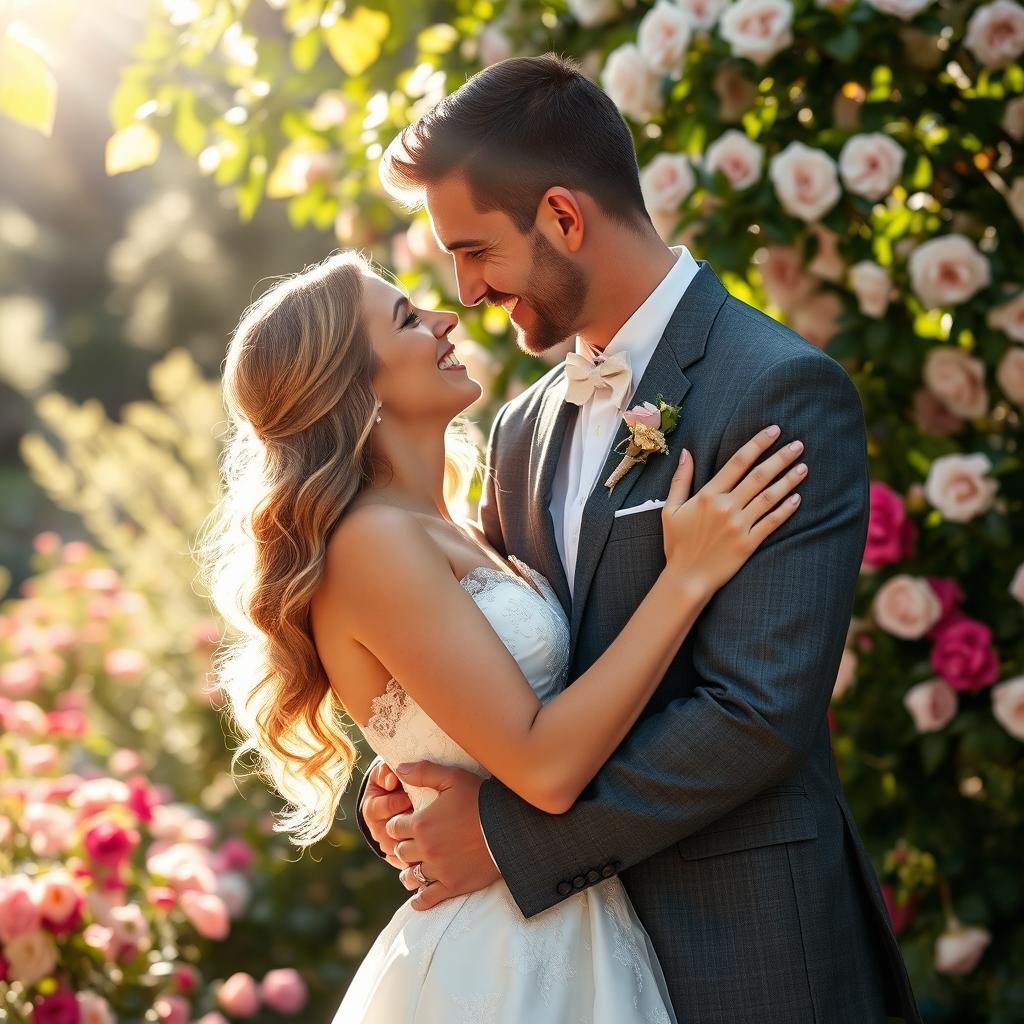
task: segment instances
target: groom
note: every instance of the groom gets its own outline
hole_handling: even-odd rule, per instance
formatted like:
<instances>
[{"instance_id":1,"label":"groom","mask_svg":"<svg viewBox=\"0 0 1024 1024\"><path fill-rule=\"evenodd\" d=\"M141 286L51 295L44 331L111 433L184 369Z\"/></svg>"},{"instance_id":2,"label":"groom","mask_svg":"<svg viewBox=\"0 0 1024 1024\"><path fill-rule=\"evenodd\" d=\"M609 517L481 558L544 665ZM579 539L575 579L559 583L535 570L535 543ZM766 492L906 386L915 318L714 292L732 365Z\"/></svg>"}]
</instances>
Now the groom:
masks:
<instances>
[{"instance_id":1,"label":"groom","mask_svg":"<svg viewBox=\"0 0 1024 1024\"><path fill-rule=\"evenodd\" d=\"M522 348L536 355L575 335L576 352L499 412L492 430L479 525L495 550L524 560L549 578L571 621L571 681L587 669L617 635L664 566L660 511L681 447L693 453L695 493L755 432L775 422L783 428L779 445L801 438L809 467L800 510L768 539L706 606L640 721L573 807L563 815L541 813L494 780L430 764L409 765L398 781L439 789L439 799L416 815L385 764L368 774L360 802L365 833L414 890L413 864L431 881L414 900L420 909L503 878L525 917L619 873L659 955L679 1020L685 1024L876 1024L921 1020L876 878L843 793L831 750L826 714L847 631L866 532L868 481L864 416L856 390L840 365L787 328L727 293L709 264L661 242L643 205L631 135L612 102L570 63L549 55L504 61L481 72L400 135L382 161L382 179L391 194L426 204L438 239L453 257L463 304L498 303L509 309ZM654 454L610 491L602 484L621 457L611 450L627 436L622 411L660 396L682 410L669 455Z\"/></svg>"}]
</instances>

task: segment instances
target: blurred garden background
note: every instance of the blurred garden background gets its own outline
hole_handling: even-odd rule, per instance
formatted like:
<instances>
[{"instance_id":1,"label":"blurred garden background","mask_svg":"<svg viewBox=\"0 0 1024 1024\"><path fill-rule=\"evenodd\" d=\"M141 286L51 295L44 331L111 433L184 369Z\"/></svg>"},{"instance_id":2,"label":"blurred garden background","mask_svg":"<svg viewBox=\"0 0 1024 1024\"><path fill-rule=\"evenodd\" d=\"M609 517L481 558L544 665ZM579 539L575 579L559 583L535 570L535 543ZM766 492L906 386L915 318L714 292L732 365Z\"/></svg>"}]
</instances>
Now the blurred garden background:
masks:
<instances>
[{"instance_id":1,"label":"blurred garden background","mask_svg":"<svg viewBox=\"0 0 1024 1024\"><path fill-rule=\"evenodd\" d=\"M230 746L207 675L221 628L196 582L191 545L218 492L218 448L225 424L216 377L228 337L243 308L271 282L341 248L358 247L395 272L420 304L449 305L463 317L458 352L486 393L471 413L484 437L495 409L548 368L517 350L503 310L458 307L451 270L422 215L412 218L386 201L375 175L378 157L396 132L481 67L514 54L571 54L611 95L634 130L647 205L662 235L709 261L732 292L784 320L847 367L865 403L873 481L870 536L830 718L839 772L880 876L928 1024L1010 1024L1024 1020L1024 474L1020 471L1024 386L1024 8L1014 0L330 0L3 0L0 24L0 592L0 1019L21 1022L329 1021L349 976L405 891L358 838L350 799L330 838L302 856L272 829L277 800L258 780L229 776Z\"/></svg>"}]
</instances>

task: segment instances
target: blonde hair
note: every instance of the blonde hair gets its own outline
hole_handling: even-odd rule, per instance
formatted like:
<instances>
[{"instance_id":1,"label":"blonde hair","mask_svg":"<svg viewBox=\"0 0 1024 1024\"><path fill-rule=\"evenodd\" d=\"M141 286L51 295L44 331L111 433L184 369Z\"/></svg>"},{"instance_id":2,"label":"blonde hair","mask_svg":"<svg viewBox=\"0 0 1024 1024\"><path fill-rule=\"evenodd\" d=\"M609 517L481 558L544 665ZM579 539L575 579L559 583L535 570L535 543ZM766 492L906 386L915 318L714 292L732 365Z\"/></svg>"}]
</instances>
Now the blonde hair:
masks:
<instances>
[{"instance_id":1,"label":"blonde hair","mask_svg":"<svg viewBox=\"0 0 1024 1024\"><path fill-rule=\"evenodd\" d=\"M369 439L380 406L371 384L377 364L361 313L363 276L374 270L361 254L341 251L293 276L280 279L244 312L229 344L222 383L230 427L222 458L222 495L199 539L198 554L210 596L231 630L216 655L214 674L242 742L232 754L232 772L241 758L251 754L253 767L288 803L273 826L302 848L323 838L333 825L339 801L350 781L358 752L345 729L345 715L317 655L310 624L310 602L321 581L328 539L348 506L374 476ZM445 498L453 501L467 489L477 468L478 454L462 423L455 421L446 438Z\"/></svg>"}]
</instances>

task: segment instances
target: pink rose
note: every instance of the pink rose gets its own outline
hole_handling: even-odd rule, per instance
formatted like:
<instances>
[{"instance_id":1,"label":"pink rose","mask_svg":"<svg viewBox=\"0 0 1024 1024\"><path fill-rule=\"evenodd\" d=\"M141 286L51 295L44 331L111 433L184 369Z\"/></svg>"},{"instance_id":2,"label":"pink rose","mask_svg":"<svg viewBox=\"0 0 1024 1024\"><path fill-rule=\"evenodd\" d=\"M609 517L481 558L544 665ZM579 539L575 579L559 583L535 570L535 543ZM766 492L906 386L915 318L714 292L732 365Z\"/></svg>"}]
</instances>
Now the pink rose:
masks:
<instances>
[{"instance_id":1,"label":"pink rose","mask_svg":"<svg viewBox=\"0 0 1024 1024\"><path fill-rule=\"evenodd\" d=\"M478 40L478 54L481 65L487 67L513 56L512 44L507 35L498 28L489 24L481 33Z\"/></svg>"},{"instance_id":2,"label":"pink rose","mask_svg":"<svg viewBox=\"0 0 1024 1024\"><path fill-rule=\"evenodd\" d=\"M1024 7L1010 0L994 0L994 2L976 8L968 21L964 44L983 65L993 69L1003 67L1019 58L1024 52Z\"/></svg>"},{"instance_id":3,"label":"pink rose","mask_svg":"<svg viewBox=\"0 0 1024 1024\"><path fill-rule=\"evenodd\" d=\"M947 407L926 388L921 388L914 393L912 401L913 410L912 414L915 425L924 433L936 436L951 436L963 429L964 422L949 411Z\"/></svg>"},{"instance_id":4,"label":"pink rose","mask_svg":"<svg viewBox=\"0 0 1024 1024\"><path fill-rule=\"evenodd\" d=\"M727 4L727 0L677 0L678 5L687 16L694 29L700 32L705 33L715 25Z\"/></svg>"},{"instance_id":5,"label":"pink rose","mask_svg":"<svg viewBox=\"0 0 1024 1024\"><path fill-rule=\"evenodd\" d=\"M962 975L970 973L978 963L985 949L991 941L991 935L986 929L978 927L966 927L955 920L950 920L945 930L936 941L934 961L935 969L940 973Z\"/></svg>"},{"instance_id":6,"label":"pink rose","mask_svg":"<svg viewBox=\"0 0 1024 1024\"><path fill-rule=\"evenodd\" d=\"M144 673L148 666L147 658L138 651L130 648L116 648L107 652L104 658L103 666L106 674L110 677L127 681L136 680Z\"/></svg>"},{"instance_id":7,"label":"pink rose","mask_svg":"<svg viewBox=\"0 0 1024 1024\"><path fill-rule=\"evenodd\" d=\"M903 699L904 706L912 718L916 729L921 733L941 730L955 716L958 706L958 699L956 691L941 679L936 679L916 684L908 690Z\"/></svg>"},{"instance_id":8,"label":"pink rose","mask_svg":"<svg viewBox=\"0 0 1024 1024\"><path fill-rule=\"evenodd\" d=\"M931 665L953 688L963 691L980 690L996 681L999 673L999 658L991 644L992 630L983 623L966 616L961 616L948 622L937 634L930 658Z\"/></svg>"},{"instance_id":9,"label":"pink rose","mask_svg":"<svg viewBox=\"0 0 1024 1024\"><path fill-rule=\"evenodd\" d=\"M929 309L966 302L991 281L990 262L968 238L961 234L952 233L923 243L915 248L910 255L908 265L913 289L924 306Z\"/></svg>"},{"instance_id":10,"label":"pink rose","mask_svg":"<svg viewBox=\"0 0 1024 1024\"><path fill-rule=\"evenodd\" d=\"M812 223L810 227L810 233L816 238L816 246L814 255L807 269L816 277L836 283L842 281L846 268L845 262L839 251L838 243L839 239L836 233L818 223Z\"/></svg>"},{"instance_id":11,"label":"pink rose","mask_svg":"<svg viewBox=\"0 0 1024 1024\"><path fill-rule=\"evenodd\" d=\"M159 1020L168 1024L188 1024L191 1020L191 1008L189 1002L181 996L160 996L153 1005Z\"/></svg>"},{"instance_id":12,"label":"pink rose","mask_svg":"<svg viewBox=\"0 0 1024 1024\"><path fill-rule=\"evenodd\" d=\"M38 687L43 678L43 674L39 662L32 658L23 658L11 661L0 667L0 691L9 696L15 698L30 696Z\"/></svg>"},{"instance_id":13,"label":"pink rose","mask_svg":"<svg viewBox=\"0 0 1024 1024\"><path fill-rule=\"evenodd\" d=\"M180 894L180 905L186 917L200 935L206 938L217 940L224 940L230 932L230 916L224 900L213 894L188 890Z\"/></svg>"},{"instance_id":14,"label":"pink rose","mask_svg":"<svg viewBox=\"0 0 1024 1024\"><path fill-rule=\"evenodd\" d=\"M33 1024L80 1024L81 1018L80 1006L74 992L63 990L43 997L36 1002L33 1008L32 1019Z\"/></svg>"},{"instance_id":15,"label":"pink rose","mask_svg":"<svg viewBox=\"0 0 1024 1024\"><path fill-rule=\"evenodd\" d=\"M133 829L126 829L110 819L101 818L86 831L84 838L84 845L87 853L94 862L112 870L119 869L128 861L140 841L139 833Z\"/></svg>"},{"instance_id":16,"label":"pink rose","mask_svg":"<svg viewBox=\"0 0 1024 1024\"><path fill-rule=\"evenodd\" d=\"M229 1024L229 1021L223 1015L216 1011L212 1011L204 1015L195 1022L195 1024Z\"/></svg>"},{"instance_id":17,"label":"pink rose","mask_svg":"<svg viewBox=\"0 0 1024 1024\"><path fill-rule=\"evenodd\" d=\"M33 883L33 898L47 928L55 933L63 933L68 930L68 925L74 923L78 917L78 913L84 901L84 891L66 870L56 869L37 876Z\"/></svg>"},{"instance_id":18,"label":"pink rose","mask_svg":"<svg viewBox=\"0 0 1024 1024\"><path fill-rule=\"evenodd\" d=\"M243 915L249 903L252 894L250 884L244 875L235 871L227 871L216 875L216 893L224 902L232 919L237 919Z\"/></svg>"},{"instance_id":19,"label":"pink rose","mask_svg":"<svg viewBox=\"0 0 1024 1024\"><path fill-rule=\"evenodd\" d=\"M0 879L0 941L7 942L20 935L37 930L40 926L40 913L33 898L31 882L25 874L17 874Z\"/></svg>"},{"instance_id":20,"label":"pink rose","mask_svg":"<svg viewBox=\"0 0 1024 1024\"><path fill-rule=\"evenodd\" d=\"M1024 141L1024 97L1018 97L1008 102L1000 123L1004 131L1015 141L1019 142Z\"/></svg>"},{"instance_id":21,"label":"pink rose","mask_svg":"<svg viewBox=\"0 0 1024 1024\"><path fill-rule=\"evenodd\" d=\"M816 283L813 277L804 271L801 251L793 246L770 245L759 251L758 265L764 288L770 302L787 315L815 289Z\"/></svg>"},{"instance_id":22,"label":"pink rose","mask_svg":"<svg viewBox=\"0 0 1024 1024\"><path fill-rule=\"evenodd\" d=\"M1019 405L1024 405L1024 348L1015 346L1006 350L997 367L996 378L1000 388L1009 400Z\"/></svg>"},{"instance_id":23,"label":"pink rose","mask_svg":"<svg viewBox=\"0 0 1024 1024\"><path fill-rule=\"evenodd\" d=\"M712 85L719 99L719 117L723 122L730 123L738 122L746 111L752 107L758 95L757 87L736 68L730 64L721 64L715 74Z\"/></svg>"},{"instance_id":24,"label":"pink rose","mask_svg":"<svg viewBox=\"0 0 1024 1024\"><path fill-rule=\"evenodd\" d=\"M687 157L678 154L660 153L640 171L640 182L645 204L648 210L652 212L676 213L695 185L695 177L693 169Z\"/></svg>"},{"instance_id":25,"label":"pink rose","mask_svg":"<svg viewBox=\"0 0 1024 1024\"><path fill-rule=\"evenodd\" d=\"M263 1000L271 1009L286 1015L295 1015L302 1011L306 1004L308 997L307 987L301 975L293 968L283 968L270 971L263 978L260 987Z\"/></svg>"},{"instance_id":26,"label":"pink rose","mask_svg":"<svg viewBox=\"0 0 1024 1024\"><path fill-rule=\"evenodd\" d=\"M844 649L833 690L832 701L838 700L851 688L855 681L858 663L857 654L848 647Z\"/></svg>"},{"instance_id":27,"label":"pink rose","mask_svg":"<svg viewBox=\"0 0 1024 1024\"><path fill-rule=\"evenodd\" d=\"M27 735L44 736L47 732L47 717L45 712L35 703L25 700L14 700L5 706L3 713L3 726L6 730Z\"/></svg>"},{"instance_id":28,"label":"pink rose","mask_svg":"<svg viewBox=\"0 0 1024 1024\"><path fill-rule=\"evenodd\" d=\"M660 76L651 70L637 46L632 43L624 43L609 54L601 74L601 85L621 112L635 121L645 121L660 111L663 101L660 91Z\"/></svg>"},{"instance_id":29,"label":"pink rose","mask_svg":"<svg viewBox=\"0 0 1024 1024\"><path fill-rule=\"evenodd\" d=\"M942 608L940 601L927 581L901 573L886 581L879 589L872 603L873 614L879 626L890 634L905 639L919 639L941 618Z\"/></svg>"},{"instance_id":30,"label":"pink rose","mask_svg":"<svg viewBox=\"0 0 1024 1024\"><path fill-rule=\"evenodd\" d=\"M1017 292L1014 298L991 309L986 316L987 325L1003 330L1013 341L1024 342L1024 290Z\"/></svg>"},{"instance_id":31,"label":"pink rose","mask_svg":"<svg viewBox=\"0 0 1024 1024\"><path fill-rule=\"evenodd\" d=\"M988 411L989 401L985 383L985 366L981 360L971 356L961 348L936 346L929 350L926 356L923 371L924 382L928 389L955 415L964 419L972 419L982 416Z\"/></svg>"},{"instance_id":32,"label":"pink rose","mask_svg":"<svg viewBox=\"0 0 1024 1024\"><path fill-rule=\"evenodd\" d=\"M726 8L719 21L719 31L722 37L729 45L734 56L747 58L757 65L762 65L793 42L791 27L794 10L789 0L738 0Z\"/></svg>"},{"instance_id":33,"label":"pink rose","mask_svg":"<svg viewBox=\"0 0 1024 1024\"><path fill-rule=\"evenodd\" d=\"M928 502L940 511L944 518L952 522L966 522L988 511L993 502L999 486L998 481L986 477L992 466L988 457L981 453L965 455L955 453L934 459L925 483L925 496Z\"/></svg>"},{"instance_id":34,"label":"pink rose","mask_svg":"<svg viewBox=\"0 0 1024 1024\"><path fill-rule=\"evenodd\" d=\"M991 689L992 714L1008 733L1019 740L1024 740L1024 676L1018 676L1000 683Z\"/></svg>"},{"instance_id":35,"label":"pink rose","mask_svg":"<svg viewBox=\"0 0 1024 1024\"><path fill-rule=\"evenodd\" d=\"M644 425L653 429L660 429L661 415L658 407L646 401L623 414L623 419L628 426Z\"/></svg>"},{"instance_id":36,"label":"pink rose","mask_svg":"<svg viewBox=\"0 0 1024 1024\"><path fill-rule=\"evenodd\" d=\"M838 319L842 312L842 300L833 290L821 290L811 294L788 314L792 328L803 337L819 348L824 349L838 330Z\"/></svg>"},{"instance_id":37,"label":"pink rose","mask_svg":"<svg viewBox=\"0 0 1024 1024\"><path fill-rule=\"evenodd\" d=\"M63 807L40 800L27 803L23 811L20 823L28 838L30 847L35 856L50 858L59 856L74 840L75 817Z\"/></svg>"},{"instance_id":38,"label":"pink rose","mask_svg":"<svg viewBox=\"0 0 1024 1024\"><path fill-rule=\"evenodd\" d=\"M873 201L879 201L889 194L900 179L906 154L904 149L890 137L882 133L874 132L852 136L843 146L839 158L839 170L844 184L848 191Z\"/></svg>"},{"instance_id":39,"label":"pink rose","mask_svg":"<svg viewBox=\"0 0 1024 1024\"><path fill-rule=\"evenodd\" d=\"M229 1014L236 1017L250 1018L256 1015L260 1007L260 994L255 981L252 976L244 972L237 972L229 977L219 988L217 994L217 1000L221 1007Z\"/></svg>"},{"instance_id":40,"label":"pink rose","mask_svg":"<svg viewBox=\"0 0 1024 1024\"><path fill-rule=\"evenodd\" d=\"M91 991L79 991L77 995L80 1014L80 1024L116 1024L114 1017L108 1002L100 995Z\"/></svg>"},{"instance_id":41,"label":"pink rose","mask_svg":"<svg viewBox=\"0 0 1024 1024\"><path fill-rule=\"evenodd\" d=\"M1009 589L1010 594L1020 603L1024 605L1024 563L1021 563L1017 568L1011 581Z\"/></svg>"},{"instance_id":42,"label":"pink rose","mask_svg":"<svg viewBox=\"0 0 1024 1024\"><path fill-rule=\"evenodd\" d=\"M638 28L637 45L641 55L652 70L664 74L676 74L682 70L685 54L690 42L691 26L688 17L677 5L666 0L658 0L642 19Z\"/></svg>"},{"instance_id":43,"label":"pink rose","mask_svg":"<svg viewBox=\"0 0 1024 1024\"><path fill-rule=\"evenodd\" d=\"M870 485L868 534L863 559L866 565L879 567L911 557L916 536L916 525L908 518L903 498L885 483L874 481Z\"/></svg>"},{"instance_id":44,"label":"pink rose","mask_svg":"<svg viewBox=\"0 0 1024 1024\"><path fill-rule=\"evenodd\" d=\"M740 190L750 187L760 179L764 156L763 147L749 138L744 132L736 129L728 129L712 143L708 147L704 155L704 169L710 176L718 171L722 172L733 189Z\"/></svg>"},{"instance_id":45,"label":"pink rose","mask_svg":"<svg viewBox=\"0 0 1024 1024\"><path fill-rule=\"evenodd\" d=\"M604 24L621 17L623 12L619 0L567 0L567 6L570 13L579 24L586 27L593 27Z\"/></svg>"},{"instance_id":46,"label":"pink rose","mask_svg":"<svg viewBox=\"0 0 1024 1024\"><path fill-rule=\"evenodd\" d=\"M821 149L815 149L795 140L769 160L769 175L780 203L786 212L807 222L817 221L836 205L841 195L835 161ZM746 1L740 0L726 11L726 17Z\"/></svg>"},{"instance_id":47,"label":"pink rose","mask_svg":"<svg viewBox=\"0 0 1024 1024\"><path fill-rule=\"evenodd\" d=\"M890 302L891 282L889 275L885 268L870 260L862 260L850 267L849 274L850 285L856 296L860 312L867 316L877 319L885 315Z\"/></svg>"},{"instance_id":48,"label":"pink rose","mask_svg":"<svg viewBox=\"0 0 1024 1024\"><path fill-rule=\"evenodd\" d=\"M911 20L922 10L931 4L934 0L868 0L869 4L880 12L893 15L905 21Z\"/></svg>"},{"instance_id":49,"label":"pink rose","mask_svg":"<svg viewBox=\"0 0 1024 1024\"><path fill-rule=\"evenodd\" d=\"M255 853L251 845L237 837L229 837L222 843L217 852L217 864L219 870L235 869L244 871L251 867L255 858Z\"/></svg>"},{"instance_id":50,"label":"pink rose","mask_svg":"<svg viewBox=\"0 0 1024 1024\"><path fill-rule=\"evenodd\" d=\"M27 986L34 985L55 971L58 961L57 948L51 936L39 929L17 934L4 944L4 955L8 962L8 971L11 978Z\"/></svg>"}]
</instances>

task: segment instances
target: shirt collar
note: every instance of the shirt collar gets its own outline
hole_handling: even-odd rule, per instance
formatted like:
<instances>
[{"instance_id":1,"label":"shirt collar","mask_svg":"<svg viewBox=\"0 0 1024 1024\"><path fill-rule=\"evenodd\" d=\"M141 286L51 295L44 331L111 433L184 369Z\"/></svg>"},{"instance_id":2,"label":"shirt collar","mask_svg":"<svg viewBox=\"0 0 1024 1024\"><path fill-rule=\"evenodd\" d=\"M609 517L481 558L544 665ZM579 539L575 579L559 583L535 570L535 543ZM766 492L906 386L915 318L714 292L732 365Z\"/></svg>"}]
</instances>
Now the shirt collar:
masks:
<instances>
[{"instance_id":1,"label":"shirt collar","mask_svg":"<svg viewBox=\"0 0 1024 1024\"><path fill-rule=\"evenodd\" d=\"M641 374L650 360L679 301L699 267L685 245L670 247L676 258L671 268L651 293L618 330L602 353L592 348L577 335L574 349L579 355L592 360L602 355L606 357L623 352L630 362L634 377Z\"/></svg>"}]
</instances>

